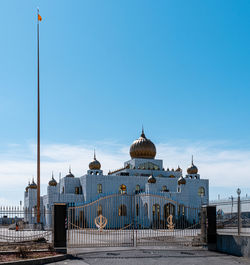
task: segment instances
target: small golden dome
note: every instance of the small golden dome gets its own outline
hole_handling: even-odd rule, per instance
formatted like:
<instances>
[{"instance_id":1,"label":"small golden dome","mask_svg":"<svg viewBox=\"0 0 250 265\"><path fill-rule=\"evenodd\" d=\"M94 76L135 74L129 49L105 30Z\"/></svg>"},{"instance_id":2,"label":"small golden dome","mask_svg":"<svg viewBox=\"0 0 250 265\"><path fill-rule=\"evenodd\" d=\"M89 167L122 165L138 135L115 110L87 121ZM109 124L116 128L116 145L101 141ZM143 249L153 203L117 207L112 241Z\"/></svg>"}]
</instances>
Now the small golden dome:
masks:
<instances>
[{"instance_id":1,"label":"small golden dome","mask_svg":"<svg viewBox=\"0 0 250 265\"><path fill-rule=\"evenodd\" d=\"M177 167L176 172L181 172L182 170L179 166L178 164L178 169Z\"/></svg>"},{"instance_id":2,"label":"small golden dome","mask_svg":"<svg viewBox=\"0 0 250 265\"><path fill-rule=\"evenodd\" d=\"M53 173L52 174L52 178L49 182L48 185L51 186L57 186L57 182L54 178Z\"/></svg>"},{"instance_id":3,"label":"small golden dome","mask_svg":"<svg viewBox=\"0 0 250 265\"><path fill-rule=\"evenodd\" d=\"M69 167L69 173L65 176L68 177L74 178L74 176L71 172L71 167Z\"/></svg>"},{"instance_id":4,"label":"small golden dome","mask_svg":"<svg viewBox=\"0 0 250 265\"><path fill-rule=\"evenodd\" d=\"M150 159L154 159L156 155L156 149L154 143L147 139L144 133L144 132L143 128L142 131L141 135L138 139L133 142L130 148L130 154L131 158L141 158Z\"/></svg>"},{"instance_id":5,"label":"small golden dome","mask_svg":"<svg viewBox=\"0 0 250 265\"><path fill-rule=\"evenodd\" d=\"M198 173L198 169L193 163L193 157L192 155L192 160L191 165L192 166L188 167L187 172L189 174L197 174Z\"/></svg>"},{"instance_id":6,"label":"small golden dome","mask_svg":"<svg viewBox=\"0 0 250 265\"><path fill-rule=\"evenodd\" d=\"M97 160L96 161L96 156L94 151L94 160L93 161L89 163L89 169L92 170L100 170L101 166L100 162Z\"/></svg>"},{"instance_id":7,"label":"small golden dome","mask_svg":"<svg viewBox=\"0 0 250 265\"><path fill-rule=\"evenodd\" d=\"M154 183L152 184L156 183L156 180L153 175L150 175L148 178L148 183Z\"/></svg>"},{"instance_id":8,"label":"small golden dome","mask_svg":"<svg viewBox=\"0 0 250 265\"><path fill-rule=\"evenodd\" d=\"M183 177L182 175L178 180L178 185L185 185L186 183L186 181Z\"/></svg>"},{"instance_id":9,"label":"small golden dome","mask_svg":"<svg viewBox=\"0 0 250 265\"><path fill-rule=\"evenodd\" d=\"M34 181L34 179L33 179L31 184L29 186L30 189L37 189L37 185Z\"/></svg>"}]
</instances>

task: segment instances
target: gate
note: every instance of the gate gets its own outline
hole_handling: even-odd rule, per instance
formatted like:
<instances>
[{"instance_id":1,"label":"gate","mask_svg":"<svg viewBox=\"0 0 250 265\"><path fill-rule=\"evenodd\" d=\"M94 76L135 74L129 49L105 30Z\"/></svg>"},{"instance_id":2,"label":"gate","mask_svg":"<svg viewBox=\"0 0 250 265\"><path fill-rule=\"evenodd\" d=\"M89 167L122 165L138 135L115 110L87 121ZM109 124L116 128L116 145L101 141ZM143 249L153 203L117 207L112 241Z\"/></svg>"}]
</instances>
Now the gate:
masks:
<instances>
[{"instance_id":1,"label":"gate","mask_svg":"<svg viewBox=\"0 0 250 265\"><path fill-rule=\"evenodd\" d=\"M95 201L78 206L70 205L68 208L68 214L67 247L110 247L133 246L151 245L182 244L198 244L200 241L200 209L185 206L162 195L148 194L147 193L130 195L126 194L114 194L99 198Z\"/></svg>"}]
</instances>

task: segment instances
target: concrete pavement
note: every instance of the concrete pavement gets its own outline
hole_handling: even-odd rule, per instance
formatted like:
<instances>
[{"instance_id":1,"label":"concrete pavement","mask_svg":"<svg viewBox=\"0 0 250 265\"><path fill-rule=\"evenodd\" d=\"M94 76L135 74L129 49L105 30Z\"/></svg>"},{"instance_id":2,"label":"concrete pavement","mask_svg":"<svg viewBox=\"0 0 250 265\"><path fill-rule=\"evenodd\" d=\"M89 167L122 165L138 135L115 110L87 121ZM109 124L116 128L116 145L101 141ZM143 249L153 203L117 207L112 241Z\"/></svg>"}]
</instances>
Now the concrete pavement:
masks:
<instances>
[{"instance_id":1,"label":"concrete pavement","mask_svg":"<svg viewBox=\"0 0 250 265\"><path fill-rule=\"evenodd\" d=\"M202 248L191 248L181 247L175 248L153 247L142 247L144 248L116 249L99 249L99 251L94 250L90 251L83 250L81 254L76 255L74 259L59 262L51 263L57 265L117 265L115 264L124 265L147 265L151 264L158 265L164 264L179 265L196 265L200 264L209 265L223 265L250 264L250 260L245 258L232 256L225 254L214 252L212 252Z\"/></svg>"}]
</instances>

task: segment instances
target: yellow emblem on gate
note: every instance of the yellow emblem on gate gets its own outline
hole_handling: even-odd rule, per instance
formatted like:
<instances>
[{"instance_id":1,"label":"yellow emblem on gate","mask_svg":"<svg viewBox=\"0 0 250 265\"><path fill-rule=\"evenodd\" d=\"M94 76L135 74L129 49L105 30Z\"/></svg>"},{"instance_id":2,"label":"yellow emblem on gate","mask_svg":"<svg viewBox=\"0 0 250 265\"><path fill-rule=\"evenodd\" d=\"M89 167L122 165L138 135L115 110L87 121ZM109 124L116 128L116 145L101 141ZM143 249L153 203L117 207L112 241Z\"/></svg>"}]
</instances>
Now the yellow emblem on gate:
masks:
<instances>
[{"instance_id":1,"label":"yellow emblem on gate","mask_svg":"<svg viewBox=\"0 0 250 265\"><path fill-rule=\"evenodd\" d=\"M102 232L102 231L105 227L107 224L107 218L105 217L101 214L95 218L95 224L99 231Z\"/></svg>"},{"instance_id":2,"label":"yellow emblem on gate","mask_svg":"<svg viewBox=\"0 0 250 265\"><path fill-rule=\"evenodd\" d=\"M167 226L170 231L173 231L174 230L174 226L175 226L173 222L173 215L169 215L167 219L168 226L167 224Z\"/></svg>"}]
</instances>

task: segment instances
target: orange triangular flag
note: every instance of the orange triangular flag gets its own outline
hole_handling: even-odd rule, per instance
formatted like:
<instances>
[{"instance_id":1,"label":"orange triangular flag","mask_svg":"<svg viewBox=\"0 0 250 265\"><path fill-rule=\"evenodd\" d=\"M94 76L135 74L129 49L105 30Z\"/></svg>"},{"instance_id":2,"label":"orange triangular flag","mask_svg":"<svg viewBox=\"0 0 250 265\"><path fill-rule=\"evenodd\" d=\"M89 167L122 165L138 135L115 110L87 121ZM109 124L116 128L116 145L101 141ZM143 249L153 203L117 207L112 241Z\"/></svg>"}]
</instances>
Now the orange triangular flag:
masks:
<instances>
[{"instance_id":1,"label":"orange triangular flag","mask_svg":"<svg viewBox=\"0 0 250 265\"><path fill-rule=\"evenodd\" d=\"M38 20L41 21L42 21L42 16L41 18L40 14L38 14Z\"/></svg>"}]
</instances>

